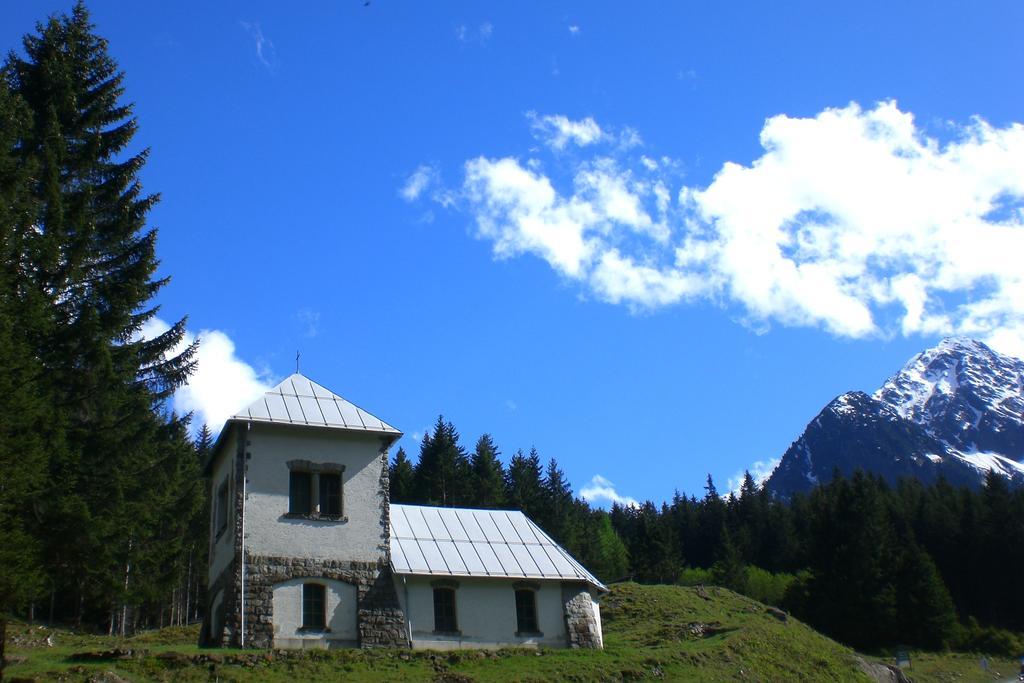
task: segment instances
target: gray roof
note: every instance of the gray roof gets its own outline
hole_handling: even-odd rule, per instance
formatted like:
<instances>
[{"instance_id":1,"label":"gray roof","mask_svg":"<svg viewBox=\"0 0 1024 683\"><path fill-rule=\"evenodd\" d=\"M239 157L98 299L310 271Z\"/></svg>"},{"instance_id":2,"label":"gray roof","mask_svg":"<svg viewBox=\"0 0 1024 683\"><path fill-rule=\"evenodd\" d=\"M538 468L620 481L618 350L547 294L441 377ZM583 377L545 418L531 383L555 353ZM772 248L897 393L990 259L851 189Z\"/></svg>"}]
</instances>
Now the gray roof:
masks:
<instances>
[{"instance_id":1,"label":"gray roof","mask_svg":"<svg viewBox=\"0 0 1024 683\"><path fill-rule=\"evenodd\" d=\"M294 373L245 409L232 416L229 421L246 421L334 428L400 436L401 432L383 421L299 373Z\"/></svg>"},{"instance_id":2,"label":"gray roof","mask_svg":"<svg viewBox=\"0 0 1024 683\"><path fill-rule=\"evenodd\" d=\"M607 590L604 585L520 511L445 508L392 504L390 508L391 531L390 542L392 566L396 574L411 575L493 577L540 579L581 580L591 584L600 590Z\"/></svg>"}]
</instances>

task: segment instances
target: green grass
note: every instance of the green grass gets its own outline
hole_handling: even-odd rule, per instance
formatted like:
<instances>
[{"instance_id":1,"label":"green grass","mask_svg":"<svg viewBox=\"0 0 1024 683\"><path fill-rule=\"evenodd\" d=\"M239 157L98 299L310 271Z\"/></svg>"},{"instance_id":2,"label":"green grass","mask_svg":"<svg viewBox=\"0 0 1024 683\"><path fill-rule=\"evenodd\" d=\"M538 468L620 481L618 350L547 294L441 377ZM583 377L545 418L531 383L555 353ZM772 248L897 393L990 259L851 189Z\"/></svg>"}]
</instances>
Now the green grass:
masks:
<instances>
[{"instance_id":1,"label":"green grass","mask_svg":"<svg viewBox=\"0 0 1024 683\"><path fill-rule=\"evenodd\" d=\"M603 600L604 651L507 649L494 652L365 651L361 650L303 651L202 650L196 647L197 627L173 628L122 639L54 631L54 647L44 644L49 630L17 623L8 625L8 656L25 659L6 669L7 677L43 680L89 681L109 672L127 681L278 681L292 683L308 680L411 681L448 681L452 683L499 681L629 681L633 680L768 681L869 681L856 665L857 654L794 619L781 622L766 612L764 605L724 589L708 588L703 596L694 588L619 584ZM911 674L915 681L981 681L999 679L980 670L978 655L914 654ZM71 660L73 653L117 649L133 650L131 659L82 663ZM1015 671L1010 660L992 659L992 671L1008 676ZM697 624L707 625L703 634Z\"/></svg>"},{"instance_id":2,"label":"green grass","mask_svg":"<svg viewBox=\"0 0 1024 683\"><path fill-rule=\"evenodd\" d=\"M1004 681L1015 678L1020 666L1018 660L1002 657L986 656L990 668L986 672L981 666L982 654L952 653L929 653L917 652L911 654L912 666L904 671L915 681L958 682Z\"/></svg>"}]
</instances>

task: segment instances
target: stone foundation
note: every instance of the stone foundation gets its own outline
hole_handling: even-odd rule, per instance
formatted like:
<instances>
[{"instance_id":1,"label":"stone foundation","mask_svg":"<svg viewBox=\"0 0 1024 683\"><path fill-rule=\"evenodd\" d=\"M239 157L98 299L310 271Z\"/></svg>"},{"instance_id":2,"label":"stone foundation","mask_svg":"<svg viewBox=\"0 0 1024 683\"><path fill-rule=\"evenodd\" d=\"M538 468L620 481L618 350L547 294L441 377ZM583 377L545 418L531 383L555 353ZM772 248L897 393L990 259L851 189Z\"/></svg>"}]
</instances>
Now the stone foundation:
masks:
<instances>
[{"instance_id":1,"label":"stone foundation","mask_svg":"<svg viewBox=\"0 0 1024 683\"><path fill-rule=\"evenodd\" d=\"M583 648L598 649L602 648L601 634L594 613L592 597L587 586L579 584L563 584L562 593L565 613L567 642L570 648Z\"/></svg>"},{"instance_id":2,"label":"stone foundation","mask_svg":"<svg viewBox=\"0 0 1024 683\"><path fill-rule=\"evenodd\" d=\"M245 602L246 646L268 648L273 646L273 586L283 581L306 578L321 578L341 581L353 584L357 587L357 624L360 647L409 647L404 615L399 605L390 569L387 564L298 558L247 556Z\"/></svg>"},{"instance_id":3,"label":"stone foundation","mask_svg":"<svg viewBox=\"0 0 1024 683\"><path fill-rule=\"evenodd\" d=\"M232 623L226 604L236 596L233 586L236 573L236 563L233 559L216 579L207 589L207 607L200 633L199 646L204 647L227 647L231 645L231 634L228 629ZM215 606L214 602L218 593L223 593L223 598L219 605ZM221 625L218 633L214 631L214 623Z\"/></svg>"}]
</instances>

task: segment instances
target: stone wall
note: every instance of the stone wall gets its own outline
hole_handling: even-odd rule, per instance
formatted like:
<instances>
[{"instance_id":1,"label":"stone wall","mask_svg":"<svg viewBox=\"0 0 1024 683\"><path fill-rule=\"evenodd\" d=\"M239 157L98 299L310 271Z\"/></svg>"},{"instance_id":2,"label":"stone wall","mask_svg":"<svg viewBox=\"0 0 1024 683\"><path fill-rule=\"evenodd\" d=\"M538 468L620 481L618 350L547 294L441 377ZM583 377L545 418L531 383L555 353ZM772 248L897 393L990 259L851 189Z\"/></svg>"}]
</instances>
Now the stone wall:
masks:
<instances>
[{"instance_id":1,"label":"stone wall","mask_svg":"<svg viewBox=\"0 0 1024 683\"><path fill-rule=\"evenodd\" d=\"M365 648L380 647L409 647L406 631L404 614L399 605L388 562L371 563L313 559L258 556L247 556L245 603L247 646L266 648L273 646L273 589L276 584L293 579L320 578L336 580L354 584L357 589L357 626L360 646Z\"/></svg>"},{"instance_id":2,"label":"stone wall","mask_svg":"<svg viewBox=\"0 0 1024 683\"><path fill-rule=\"evenodd\" d=\"M593 599L586 585L565 583L562 587L562 591L565 613L567 639L569 647L598 649L602 648L602 636L599 625L595 616Z\"/></svg>"},{"instance_id":3,"label":"stone wall","mask_svg":"<svg viewBox=\"0 0 1024 683\"><path fill-rule=\"evenodd\" d=\"M229 633L227 627L230 621L230 617L227 608L227 602L234 593L232 589L236 572L236 564L233 559L216 579L207 587L207 611L204 618L200 634L199 645L203 647L226 647L231 645ZM216 597L219 593L223 593L221 601L216 605Z\"/></svg>"},{"instance_id":4,"label":"stone wall","mask_svg":"<svg viewBox=\"0 0 1024 683\"><path fill-rule=\"evenodd\" d=\"M250 442L247 428L241 427L237 433L237 449L234 455L233 472L234 489L233 534L234 543L233 552L233 559L230 566L231 578L230 586L226 591L224 600L225 612L224 628L220 640L221 647L237 647L241 645L242 619L239 607L242 593L242 574L241 563L237 560L242 556L244 540L245 473L245 466L247 458L251 457L249 450Z\"/></svg>"}]
</instances>

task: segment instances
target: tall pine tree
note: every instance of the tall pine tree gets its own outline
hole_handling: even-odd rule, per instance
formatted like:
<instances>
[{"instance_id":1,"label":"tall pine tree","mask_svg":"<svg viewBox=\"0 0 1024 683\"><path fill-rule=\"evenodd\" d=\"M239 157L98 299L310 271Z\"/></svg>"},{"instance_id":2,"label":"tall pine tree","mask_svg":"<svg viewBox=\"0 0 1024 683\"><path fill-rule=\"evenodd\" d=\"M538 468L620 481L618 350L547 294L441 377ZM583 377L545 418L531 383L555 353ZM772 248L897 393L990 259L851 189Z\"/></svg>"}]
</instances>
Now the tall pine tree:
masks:
<instances>
[{"instance_id":1,"label":"tall pine tree","mask_svg":"<svg viewBox=\"0 0 1024 683\"><path fill-rule=\"evenodd\" d=\"M474 506L487 509L503 508L506 504L505 485L505 471L499 459L500 453L490 434L483 434L478 439L470 459L472 486L471 499Z\"/></svg>"},{"instance_id":2,"label":"tall pine tree","mask_svg":"<svg viewBox=\"0 0 1024 683\"><path fill-rule=\"evenodd\" d=\"M395 503L411 503L418 502L414 496L414 469L403 448L399 447L394 459L389 468L389 478L390 500Z\"/></svg>"},{"instance_id":3,"label":"tall pine tree","mask_svg":"<svg viewBox=\"0 0 1024 683\"><path fill-rule=\"evenodd\" d=\"M158 313L151 300L168 279L156 277L155 230L146 226L147 215L157 196L143 194L138 176L148 153L125 154L137 128L131 105L122 102L123 77L91 23L86 8L80 1L69 16L54 16L24 39L24 56L11 55L5 67L7 89L25 102L30 113L18 147L35 169L31 191L35 201L32 227L20 249L20 258L32 267L24 269L24 289L43 303L26 333L45 372L38 388L54 408L48 431L47 495L37 513L51 595L59 595L80 621L87 609L127 615L124 603L132 597L131 569L146 560L143 540L161 524L153 509L155 495L188 495L198 485L192 475L183 476L177 460L194 457L182 420L166 413L165 401L194 368L195 344L176 352L184 337L184 319L162 331L149 324ZM157 578L136 573L136 582Z\"/></svg>"},{"instance_id":4,"label":"tall pine tree","mask_svg":"<svg viewBox=\"0 0 1024 683\"><path fill-rule=\"evenodd\" d=\"M575 539L571 538L571 532L575 527L572 517L574 511L572 490L566 479L563 471L559 468L556 460L552 457L547 465L542 483L542 501L541 514L538 520L542 526L561 543L570 546L574 545Z\"/></svg>"},{"instance_id":5,"label":"tall pine tree","mask_svg":"<svg viewBox=\"0 0 1024 683\"><path fill-rule=\"evenodd\" d=\"M506 475L506 484L507 498L511 508L520 510L533 519L538 519L542 511L543 499L542 473L539 455L535 448L531 448L529 455L524 455L522 450L517 450L510 460Z\"/></svg>"},{"instance_id":6,"label":"tall pine tree","mask_svg":"<svg viewBox=\"0 0 1024 683\"><path fill-rule=\"evenodd\" d=\"M432 434L425 435L421 448L419 461L415 471L415 489L418 500L426 504L450 507L468 504L470 497L469 461L463 448L459 442L459 435L452 423L446 421L439 415Z\"/></svg>"},{"instance_id":7,"label":"tall pine tree","mask_svg":"<svg viewBox=\"0 0 1024 683\"><path fill-rule=\"evenodd\" d=\"M19 97L0 87L0 417L0 568L0 673L2 677L6 616L30 603L42 590L44 576L38 544L32 533L36 508L45 486L47 429L52 417L40 388L43 381L43 368L34 352L29 333L40 323L32 317L41 313L32 289L26 286L27 275L23 253L26 237L31 234L34 206L30 182L34 168L19 147L29 122L29 112Z\"/></svg>"}]
</instances>

